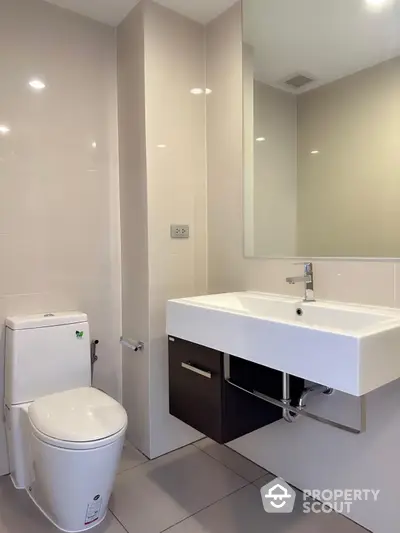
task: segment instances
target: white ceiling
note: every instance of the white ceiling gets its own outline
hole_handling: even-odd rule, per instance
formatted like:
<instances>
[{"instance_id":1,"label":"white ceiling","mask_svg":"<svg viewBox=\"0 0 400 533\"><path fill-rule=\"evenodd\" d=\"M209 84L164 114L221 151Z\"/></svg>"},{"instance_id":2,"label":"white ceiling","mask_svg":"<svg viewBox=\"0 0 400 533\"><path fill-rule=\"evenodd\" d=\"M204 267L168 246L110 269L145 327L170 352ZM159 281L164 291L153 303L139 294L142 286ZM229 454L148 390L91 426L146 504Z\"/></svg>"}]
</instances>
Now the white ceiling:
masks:
<instances>
[{"instance_id":1,"label":"white ceiling","mask_svg":"<svg viewBox=\"0 0 400 533\"><path fill-rule=\"evenodd\" d=\"M239 0L155 0L156 2L182 14L183 15L193 19L204 24L208 23L226 10Z\"/></svg>"},{"instance_id":2,"label":"white ceiling","mask_svg":"<svg viewBox=\"0 0 400 533\"><path fill-rule=\"evenodd\" d=\"M113 26L117 26L140 0L45 0L51 3L78 13L89 17L93 19ZM207 23L234 4L238 0L155 0L156 2L180 13L201 23Z\"/></svg>"},{"instance_id":3,"label":"white ceiling","mask_svg":"<svg viewBox=\"0 0 400 533\"><path fill-rule=\"evenodd\" d=\"M306 87L303 91L330 82L386 60L400 55L400 0L373 0L375 4L381 1L381 6L373 10L367 4L367 0L243 0L244 8L244 40L253 46L255 51L255 75L258 80L282 88L282 82L297 73L303 73L316 78L317 82Z\"/></svg>"}]
</instances>

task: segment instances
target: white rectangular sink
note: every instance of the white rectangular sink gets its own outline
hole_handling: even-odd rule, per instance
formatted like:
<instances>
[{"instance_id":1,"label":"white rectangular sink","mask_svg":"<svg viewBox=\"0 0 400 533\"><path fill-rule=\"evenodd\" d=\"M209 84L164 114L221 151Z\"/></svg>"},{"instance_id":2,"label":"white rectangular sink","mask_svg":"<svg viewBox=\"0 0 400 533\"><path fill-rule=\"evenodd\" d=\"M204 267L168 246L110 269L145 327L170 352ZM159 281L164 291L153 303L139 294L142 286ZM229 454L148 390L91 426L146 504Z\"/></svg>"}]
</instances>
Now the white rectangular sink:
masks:
<instances>
[{"instance_id":1,"label":"white rectangular sink","mask_svg":"<svg viewBox=\"0 0 400 533\"><path fill-rule=\"evenodd\" d=\"M167 305L167 334L205 346L357 396L361 396L400 377L400 310L388 308L351 305L329 302L303 302L299 299L277 295L251 292L243 292L170 300Z\"/></svg>"}]
</instances>

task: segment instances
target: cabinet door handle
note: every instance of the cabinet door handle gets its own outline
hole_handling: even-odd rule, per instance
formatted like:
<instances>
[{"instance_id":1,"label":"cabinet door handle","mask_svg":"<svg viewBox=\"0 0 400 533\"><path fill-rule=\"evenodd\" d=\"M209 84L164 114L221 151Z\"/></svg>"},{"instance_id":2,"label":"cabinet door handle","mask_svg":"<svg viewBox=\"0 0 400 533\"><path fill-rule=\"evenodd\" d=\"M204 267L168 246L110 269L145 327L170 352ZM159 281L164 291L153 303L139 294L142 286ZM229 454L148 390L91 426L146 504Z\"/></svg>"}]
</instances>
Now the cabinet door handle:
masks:
<instances>
[{"instance_id":1,"label":"cabinet door handle","mask_svg":"<svg viewBox=\"0 0 400 533\"><path fill-rule=\"evenodd\" d=\"M183 368L190 371L200 375L208 379L210 379L213 377L212 376L211 372L205 371L202 370L190 364L191 363L186 363L182 362L181 364L182 368Z\"/></svg>"}]
</instances>

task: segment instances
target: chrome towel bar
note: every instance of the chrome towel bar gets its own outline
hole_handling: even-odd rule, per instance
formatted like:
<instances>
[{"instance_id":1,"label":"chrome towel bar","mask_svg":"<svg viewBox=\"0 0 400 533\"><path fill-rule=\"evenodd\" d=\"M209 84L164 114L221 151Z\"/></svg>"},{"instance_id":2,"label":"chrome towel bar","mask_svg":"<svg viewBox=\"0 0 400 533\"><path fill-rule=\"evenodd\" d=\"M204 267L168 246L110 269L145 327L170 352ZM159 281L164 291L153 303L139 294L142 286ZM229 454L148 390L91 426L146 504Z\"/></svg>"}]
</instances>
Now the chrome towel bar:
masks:
<instances>
[{"instance_id":1,"label":"chrome towel bar","mask_svg":"<svg viewBox=\"0 0 400 533\"><path fill-rule=\"evenodd\" d=\"M130 339L125 340L122 336L120 339L120 343L124 346L136 352L140 351L144 351L143 350L145 346L143 341L137 341Z\"/></svg>"}]
</instances>

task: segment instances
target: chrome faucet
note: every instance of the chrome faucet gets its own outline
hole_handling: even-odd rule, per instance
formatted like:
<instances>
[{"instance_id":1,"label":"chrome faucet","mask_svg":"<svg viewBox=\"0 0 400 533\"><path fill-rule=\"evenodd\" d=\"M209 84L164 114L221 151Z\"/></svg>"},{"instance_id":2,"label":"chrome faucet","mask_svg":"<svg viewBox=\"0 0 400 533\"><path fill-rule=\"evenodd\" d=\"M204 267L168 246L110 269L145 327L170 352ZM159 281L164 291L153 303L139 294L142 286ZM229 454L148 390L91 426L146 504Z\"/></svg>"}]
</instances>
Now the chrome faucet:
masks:
<instances>
[{"instance_id":1,"label":"chrome faucet","mask_svg":"<svg viewBox=\"0 0 400 533\"><path fill-rule=\"evenodd\" d=\"M304 262L304 275L297 277L290 277L286 278L286 282L290 284L294 284L302 282L305 284L305 291L304 302L315 302L314 293L314 279L313 264L310 262Z\"/></svg>"}]
</instances>

